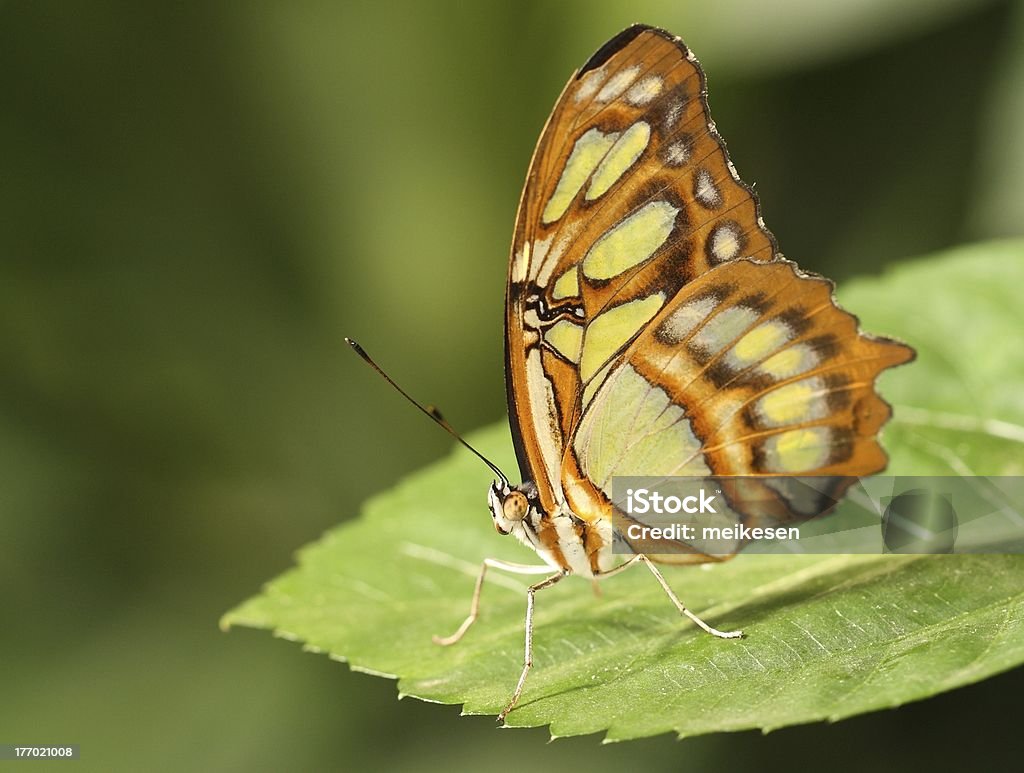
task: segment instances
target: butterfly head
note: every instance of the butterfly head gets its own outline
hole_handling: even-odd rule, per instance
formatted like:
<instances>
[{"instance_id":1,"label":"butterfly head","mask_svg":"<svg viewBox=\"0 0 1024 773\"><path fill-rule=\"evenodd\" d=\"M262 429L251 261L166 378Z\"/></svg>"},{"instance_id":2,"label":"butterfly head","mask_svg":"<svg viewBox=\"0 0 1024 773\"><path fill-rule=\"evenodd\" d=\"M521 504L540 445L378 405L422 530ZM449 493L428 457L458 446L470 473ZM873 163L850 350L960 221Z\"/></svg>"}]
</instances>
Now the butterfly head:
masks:
<instances>
[{"instance_id":1,"label":"butterfly head","mask_svg":"<svg viewBox=\"0 0 1024 773\"><path fill-rule=\"evenodd\" d=\"M523 486L513 487L504 481L495 481L491 486L488 492L488 502L496 530L503 535L507 535L526 518L533 506L527 492L523 490Z\"/></svg>"}]
</instances>

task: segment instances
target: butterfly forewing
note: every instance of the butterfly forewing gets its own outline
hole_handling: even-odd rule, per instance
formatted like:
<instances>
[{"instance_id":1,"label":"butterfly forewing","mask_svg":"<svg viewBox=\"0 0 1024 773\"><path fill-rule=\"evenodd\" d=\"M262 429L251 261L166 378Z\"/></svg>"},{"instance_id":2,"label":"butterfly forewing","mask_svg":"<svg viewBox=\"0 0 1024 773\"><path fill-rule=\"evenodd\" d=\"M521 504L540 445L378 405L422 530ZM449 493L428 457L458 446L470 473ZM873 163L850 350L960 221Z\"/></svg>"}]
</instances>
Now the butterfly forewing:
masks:
<instances>
[{"instance_id":1,"label":"butterfly forewing","mask_svg":"<svg viewBox=\"0 0 1024 773\"><path fill-rule=\"evenodd\" d=\"M740 181L708 113L703 72L680 40L662 31L636 25L614 38L577 72L563 91L535 152L520 205L509 273L506 342L510 415L523 477L536 482L542 506L550 512L565 504L586 522L609 517L611 478L618 475L865 475L883 468L886 459L875 437L890 410L872 389L878 372L913 356L908 346L860 335L854 318L835 307L829 282L805 275L779 256L750 187Z\"/></svg>"},{"instance_id":2,"label":"butterfly forewing","mask_svg":"<svg viewBox=\"0 0 1024 773\"><path fill-rule=\"evenodd\" d=\"M649 296L651 287L658 286L664 298L717 262L745 255L768 260L774 255L774 242L761 222L753 195L737 178L707 114L704 73L679 40L661 31L636 25L609 42L570 79L539 141L524 190L513 245L508 294L507 345L510 409L515 429L523 476L538 480L545 506L555 506L547 491L559 492L558 470L564 442L580 415L581 377L588 382L626 341L618 338L636 313L625 312L608 317L585 337L587 322L600 316L602 309ZM643 310L653 311L654 301L648 301Z\"/></svg>"}]
</instances>

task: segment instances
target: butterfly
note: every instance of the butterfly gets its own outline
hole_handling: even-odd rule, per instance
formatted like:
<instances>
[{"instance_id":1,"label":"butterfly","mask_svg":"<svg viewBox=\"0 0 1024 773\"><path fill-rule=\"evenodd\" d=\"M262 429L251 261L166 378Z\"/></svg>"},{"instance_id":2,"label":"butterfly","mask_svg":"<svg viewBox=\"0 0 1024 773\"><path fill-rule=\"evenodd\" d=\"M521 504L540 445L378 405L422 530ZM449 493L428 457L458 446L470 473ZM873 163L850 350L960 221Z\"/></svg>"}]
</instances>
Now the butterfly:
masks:
<instances>
[{"instance_id":1,"label":"butterfly","mask_svg":"<svg viewBox=\"0 0 1024 773\"><path fill-rule=\"evenodd\" d=\"M680 612L714 637L737 638L740 631L717 631L686 608L654 564L720 560L680 541L673 552L656 554L615 528L611 486L616 476L833 476L837 493L845 479L877 473L887 464L876 435L892 411L873 389L880 371L913 359L914 350L898 341L861 334L855 317L836 306L829 280L804 272L783 257L763 221L754 191L739 178L708 110L705 72L681 40L664 30L635 24L609 40L570 78L544 128L531 161L516 220L506 291L505 347L508 411L522 482L518 486L488 461L498 478L488 490L488 504L496 531L513 535L542 558L540 567L486 559L478 576L468 617L451 636L434 638L442 646L457 643L478 618L481 589L488 569L547 576L527 590L524 664L510 700L497 719L502 722L520 699L532 662L534 596L572 574L596 581L644 563ZM785 486L772 493L794 518L801 516ZM420 407L455 435L436 409ZM633 555L625 559L611 548L617 543Z\"/></svg>"}]
</instances>

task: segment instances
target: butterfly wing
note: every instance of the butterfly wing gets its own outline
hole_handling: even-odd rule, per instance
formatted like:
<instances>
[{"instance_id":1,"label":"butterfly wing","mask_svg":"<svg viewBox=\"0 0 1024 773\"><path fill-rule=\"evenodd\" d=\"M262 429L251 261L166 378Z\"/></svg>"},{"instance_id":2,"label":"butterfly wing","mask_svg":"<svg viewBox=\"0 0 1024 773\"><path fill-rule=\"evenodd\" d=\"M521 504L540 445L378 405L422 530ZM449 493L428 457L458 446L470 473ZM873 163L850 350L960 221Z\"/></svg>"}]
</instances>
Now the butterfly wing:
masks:
<instances>
[{"instance_id":1,"label":"butterfly wing","mask_svg":"<svg viewBox=\"0 0 1024 773\"><path fill-rule=\"evenodd\" d=\"M515 231L507 292L506 359L510 418L523 477L536 483L542 504L549 512L565 501L584 520L608 517L611 475L802 473L857 475L878 471L886 460L874 437L889 411L872 389L876 373L913 355L908 347L861 336L852 317L834 306L829 283L801 274L779 255L750 188L741 181L708 114L703 71L682 43L667 32L637 25L626 30L603 47L569 80L541 137L526 182Z\"/></svg>"},{"instance_id":2,"label":"butterfly wing","mask_svg":"<svg viewBox=\"0 0 1024 773\"><path fill-rule=\"evenodd\" d=\"M613 476L760 476L759 480L736 482L723 493L738 507L738 520L750 526L774 525L816 515L829 508L855 478L883 470L887 459L877 440L877 433L892 411L874 390L874 380L883 369L908 361L914 353L902 343L860 335L856 318L836 306L829 281L802 273L788 260L759 263L742 259L720 265L684 286L644 327L602 380L590 383L582 414L563 457L563 479L575 482L564 491L574 512L609 513ZM807 486L786 476L816 476L816 485ZM694 560L690 548L680 545L678 561ZM651 552L636 544L637 552Z\"/></svg>"},{"instance_id":3,"label":"butterfly wing","mask_svg":"<svg viewBox=\"0 0 1024 773\"><path fill-rule=\"evenodd\" d=\"M522 476L537 483L544 506L550 510L560 496L561 458L566 439L579 418L580 368L585 381L609 347L625 343L593 330L584 351L582 331L610 302L647 296L652 285L658 285L666 297L716 263L744 255L768 261L775 253L774 240L764 227L750 189L740 181L707 114L704 73L680 40L663 31L635 24L607 43L571 78L558 101L534 153L518 212L507 290L506 367L509 410Z\"/></svg>"}]
</instances>

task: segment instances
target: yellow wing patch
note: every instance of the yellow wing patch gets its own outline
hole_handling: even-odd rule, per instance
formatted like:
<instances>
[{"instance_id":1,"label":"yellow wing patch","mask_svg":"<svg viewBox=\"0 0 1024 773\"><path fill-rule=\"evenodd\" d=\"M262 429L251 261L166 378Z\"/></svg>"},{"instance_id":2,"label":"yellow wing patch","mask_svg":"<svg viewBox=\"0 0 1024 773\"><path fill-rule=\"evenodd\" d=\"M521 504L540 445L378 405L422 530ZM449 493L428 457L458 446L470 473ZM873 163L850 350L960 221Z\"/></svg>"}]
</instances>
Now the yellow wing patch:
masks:
<instances>
[{"instance_id":1,"label":"yellow wing patch","mask_svg":"<svg viewBox=\"0 0 1024 773\"><path fill-rule=\"evenodd\" d=\"M665 243L674 226L675 218L679 210L667 201L658 201L648 204L622 221L600 238L585 256L582 265L584 275L591 280L609 279L646 260Z\"/></svg>"},{"instance_id":2,"label":"yellow wing patch","mask_svg":"<svg viewBox=\"0 0 1024 773\"><path fill-rule=\"evenodd\" d=\"M580 366L580 377L584 382L590 379L609 358L640 332L650 319L655 316L665 301L664 295L658 294L613 307L596 317L586 329Z\"/></svg>"},{"instance_id":3,"label":"yellow wing patch","mask_svg":"<svg viewBox=\"0 0 1024 773\"><path fill-rule=\"evenodd\" d=\"M564 215L570 204L607 153L615 144L617 133L603 133L596 127L583 134L575 144L555 189L547 203L542 218L543 223L550 223Z\"/></svg>"},{"instance_id":4,"label":"yellow wing patch","mask_svg":"<svg viewBox=\"0 0 1024 773\"><path fill-rule=\"evenodd\" d=\"M643 121L638 121L629 127L618 139L601 161L596 170L586 193L586 200L594 200L607 192L638 159L649 143L651 132L650 125Z\"/></svg>"}]
</instances>

